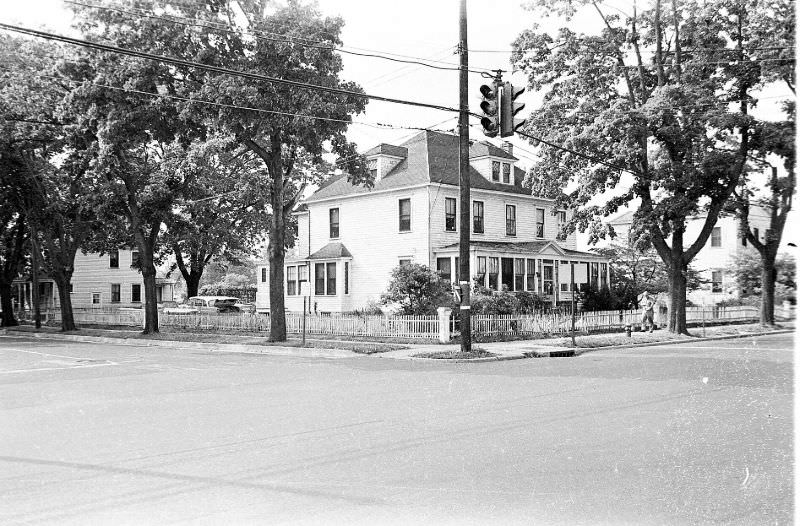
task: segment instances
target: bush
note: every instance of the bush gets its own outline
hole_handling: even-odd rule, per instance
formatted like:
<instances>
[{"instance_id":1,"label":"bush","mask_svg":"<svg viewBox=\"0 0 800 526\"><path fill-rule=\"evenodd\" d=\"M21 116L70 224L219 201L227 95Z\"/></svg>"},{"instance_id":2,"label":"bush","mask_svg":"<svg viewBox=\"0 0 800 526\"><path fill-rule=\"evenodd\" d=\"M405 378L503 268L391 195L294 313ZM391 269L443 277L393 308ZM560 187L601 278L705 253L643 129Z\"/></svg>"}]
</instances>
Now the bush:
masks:
<instances>
[{"instance_id":1,"label":"bush","mask_svg":"<svg viewBox=\"0 0 800 526\"><path fill-rule=\"evenodd\" d=\"M588 288L581 293L581 300L583 304L583 310L588 311L617 310L624 305L608 287L604 287L600 290L593 288Z\"/></svg>"},{"instance_id":2,"label":"bush","mask_svg":"<svg viewBox=\"0 0 800 526\"><path fill-rule=\"evenodd\" d=\"M442 278L439 274L426 266L414 263L401 265L392 270L390 283L386 291L381 296L381 303L385 304L392 303L400 304L403 315L427 315L436 314L437 307L453 305L450 283Z\"/></svg>"},{"instance_id":3,"label":"bush","mask_svg":"<svg viewBox=\"0 0 800 526\"><path fill-rule=\"evenodd\" d=\"M367 316L382 315L383 313L381 308L381 304L377 301L371 300L362 308L351 311L348 314L359 316Z\"/></svg>"}]
</instances>

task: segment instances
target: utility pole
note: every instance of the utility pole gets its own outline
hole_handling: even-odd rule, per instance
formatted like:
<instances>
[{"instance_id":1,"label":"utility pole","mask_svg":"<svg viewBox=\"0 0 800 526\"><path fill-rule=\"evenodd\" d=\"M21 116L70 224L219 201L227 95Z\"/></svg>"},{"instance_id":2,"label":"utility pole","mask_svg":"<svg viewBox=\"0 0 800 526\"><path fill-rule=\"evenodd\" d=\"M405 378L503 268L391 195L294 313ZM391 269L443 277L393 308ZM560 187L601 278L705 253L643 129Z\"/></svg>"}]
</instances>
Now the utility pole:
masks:
<instances>
[{"instance_id":1,"label":"utility pole","mask_svg":"<svg viewBox=\"0 0 800 526\"><path fill-rule=\"evenodd\" d=\"M470 238L471 226L470 215L471 209L469 167L469 136L468 75L467 16L466 0L460 0L459 39L460 68L459 75L459 161L460 211L459 264L459 283L461 290L460 321L461 345L461 351L467 353L471 352L471 310L470 287Z\"/></svg>"}]
</instances>

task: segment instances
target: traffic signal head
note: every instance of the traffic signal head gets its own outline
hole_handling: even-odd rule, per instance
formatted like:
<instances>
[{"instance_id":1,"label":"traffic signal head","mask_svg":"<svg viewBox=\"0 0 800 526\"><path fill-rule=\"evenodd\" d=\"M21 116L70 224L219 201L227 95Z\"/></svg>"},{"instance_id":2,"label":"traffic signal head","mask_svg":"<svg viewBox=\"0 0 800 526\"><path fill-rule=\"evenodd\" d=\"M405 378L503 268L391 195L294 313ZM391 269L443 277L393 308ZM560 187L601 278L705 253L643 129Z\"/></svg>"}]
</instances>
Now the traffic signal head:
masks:
<instances>
[{"instance_id":1,"label":"traffic signal head","mask_svg":"<svg viewBox=\"0 0 800 526\"><path fill-rule=\"evenodd\" d=\"M506 82L503 87L503 95L501 99L500 118L500 136L505 137L512 136L518 128L519 128L525 123L525 119L515 117L526 105L520 102L513 102L525 91L525 87L514 87L510 82Z\"/></svg>"},{"instance_id":2,"label":"traffic signal head","mask_svg":"<svg viewBox=\"0 0 800 526\"><path fill-rule=\"evenodd\" d=\"M500 83L494 83L490 85L486 84L481 86L480 89L482 100L480 107L483 114L481 121L484 135L488 137L494 137L498 134L500 127Z\"/></svg>"}]
</instances>

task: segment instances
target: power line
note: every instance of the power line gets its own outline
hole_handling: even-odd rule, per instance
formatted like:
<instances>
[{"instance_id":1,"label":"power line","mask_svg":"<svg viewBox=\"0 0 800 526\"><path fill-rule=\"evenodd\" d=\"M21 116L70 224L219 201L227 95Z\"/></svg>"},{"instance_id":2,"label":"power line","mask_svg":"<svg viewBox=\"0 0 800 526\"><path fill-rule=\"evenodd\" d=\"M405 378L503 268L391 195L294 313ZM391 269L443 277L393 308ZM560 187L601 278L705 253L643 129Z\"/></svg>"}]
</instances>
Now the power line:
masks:
<instances>
[{"instance_id":1,"label":"power line","mask_svg":"<svg viewBox=\"0 0 800 526\"><path fill-rule=\"evenodd\" d=\"M458 109L445 106L367 94L339 88L311 84L258 74L228 69L172 57L131 50L110 45L102 44L8 24L0 23L0 28L10 31L78 46L171 64L180 66L197 68L218 73L237 76L245 78L301 88L357 97L366 99L426 108L436 109L441 111L458 112Z\"/></svg>"},{"instance_id":2,"label":"power line","mask_svg":"<svg viewBox=\"0 0 800 526\"><path fill-rule=\"evenodd\" d=\"M263 36L266 32L242 31L226 26L215 24L214 25L196 22L189 22L187 18L170 15L161 16L150 14L144 10L132 11L113 6L103 6L85 3L74 0L62 0L66 3L90 8L115 12L137 17L143 17L172 23L189 27L196 27L229 33L249 35L259 40L288 43L310 48L336 51L357 56L376 58L397 62L417 65L442 70L459 71L458 65L443 66L421 62L415 59L420 57L398 58L384 54L357 52L330 45L318 45L324 41L299 42L286 35L276 34L282 38ZM478 74L491 71L487 69L469 69L470 72Z\"/></svg>"},{"instance_id":3,"label":"power line","mask_svg":"<svg viewBox=\"0 0 800 526\"><path fill-rule=\"evenodd\" d=\"M167 98L187 102L261 113L329 121L371 127L377 129L420 130L427 130L431 127L402 126L388 123L356 121L306 114L277 111L232 104L228 104L176 95L156 93L92 82L89 86L113 90L121 92L158 98ZM31 76L44 79L51 79L78 84L87 85L79 81L41 74L32 74ZM67 125L67 123L38 121L38 120L6 118L3 120L56 125ZM447 122L451 117L441 122Z\"/></svg>"}]
</instances>

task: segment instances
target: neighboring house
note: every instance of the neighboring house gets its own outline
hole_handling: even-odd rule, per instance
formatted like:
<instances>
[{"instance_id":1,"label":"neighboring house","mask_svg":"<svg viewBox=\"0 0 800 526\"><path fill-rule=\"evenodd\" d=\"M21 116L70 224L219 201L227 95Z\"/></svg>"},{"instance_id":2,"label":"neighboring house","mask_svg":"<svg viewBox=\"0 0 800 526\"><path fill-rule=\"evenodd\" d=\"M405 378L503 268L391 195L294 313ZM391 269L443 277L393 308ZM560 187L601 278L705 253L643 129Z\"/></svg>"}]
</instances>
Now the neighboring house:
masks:
<instances>
[{"instance_id":1,"label":"neighboring house","mask_svg":"<svg viewBox=\"0 0 800 526\"><path fill-rule=\"evenodd\" d=\"M78 308L119 307L141 307L144 301L144 286L142 276L135 263L138 259L138 250L119 249L101 256L95 253L84 254L80 252L76 254L70 292L73 307ZM59 306L58 289L53 279L44 275L40 279L40 307L51 308ZM24 300L24 308L29 309L32 304L31 281L29 277L25 279L15 281L15 307L19 308ZM175 279L156 278L157 303L174 300L174 291Z\"/></svg>"},{"instance_id":2,"label":"neighboring house","mask_svg":"<svg viewBox=\"0 0 800 526\"><path fill-rule=\"evenodd\" d=\"M706 244L693 260L691 264L708 283L697 290L687 293L687 298L695 304L714 304L726 299L737 298L741 292L728 268L733 263L735 256L746 250L757 260L759 255L749 244L744 236L738 218L728 215L719 217ZM757 207L751 207L749 218L750 225L763 243L764 235L769 227L770 219L767 211ZM614 229L620 242L627 239L632 224L634 212L627 212L608 222ZM686 248L697 239L705 221L705 215L699 215L688 220L684 239Z\"/></svg>"},{"instance_id":3,"label":"neighboring house","mask_svg":"<svg viewBox=\"0 0 800 526\"><path fill-rule=\"evenodd\" d=\"M351 185L344 174L328 180L296 210L298 235L294 250L285 257L285 295L287 311L302 311L304 289L309 291L311 312L345 312L358 309L379 298L388 285L392 269L406 262L428 265L453 282L457 280L459 231L458 136L426 130L400 145L381 144L365 153L375 180L373 188ZM500 148L485 142L474 142L470 148L471 208L470 266L473 280L489 288L536 292L554 304L571 301L570 262L575 262L576 284L591 282L600 288L608 283L608 261L596 254L576 251L574 234L563 241L556 240L561 224L567 220L567 211L555 210L552 200L533 197L522 185L524 171L517 167L510 142ZM269 308L268 261L259 263L257 307L262 312Z\"/></svg>"}]
</instances>

